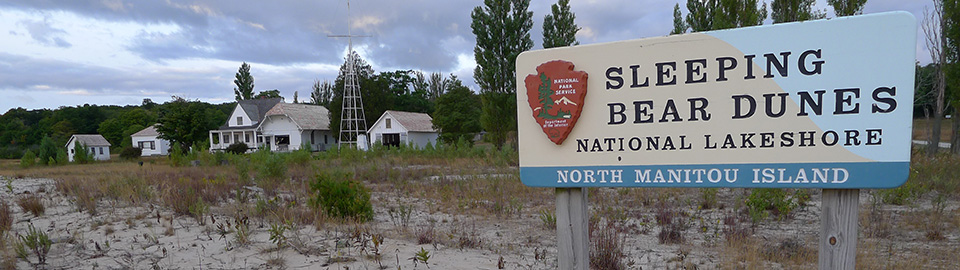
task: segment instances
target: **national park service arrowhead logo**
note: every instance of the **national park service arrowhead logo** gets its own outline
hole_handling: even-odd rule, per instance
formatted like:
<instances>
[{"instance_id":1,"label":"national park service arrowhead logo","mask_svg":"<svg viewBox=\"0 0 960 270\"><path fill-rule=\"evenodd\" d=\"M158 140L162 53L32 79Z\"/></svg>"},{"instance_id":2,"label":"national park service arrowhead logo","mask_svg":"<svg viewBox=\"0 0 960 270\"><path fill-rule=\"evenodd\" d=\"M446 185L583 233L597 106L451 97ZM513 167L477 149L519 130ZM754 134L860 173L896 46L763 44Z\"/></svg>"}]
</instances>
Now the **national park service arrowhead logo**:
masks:
<instances>
[{"instance_id":1,"label":"national park service arrowhead logo","mask_svg":"<svg viewBox=\"0 0 960 270\"><path fill-rule=\"evenodd\" d=\"M568 61L554 60L540 65L536 68L537 74L529 74L524 80L527 92L528 101L533 113L533 116L549 139L558 145L562 144L575 125L581 114L584 99L586 95L588 73L581 71L574 71L574 64Z\"/></svg>"}]
</instances>

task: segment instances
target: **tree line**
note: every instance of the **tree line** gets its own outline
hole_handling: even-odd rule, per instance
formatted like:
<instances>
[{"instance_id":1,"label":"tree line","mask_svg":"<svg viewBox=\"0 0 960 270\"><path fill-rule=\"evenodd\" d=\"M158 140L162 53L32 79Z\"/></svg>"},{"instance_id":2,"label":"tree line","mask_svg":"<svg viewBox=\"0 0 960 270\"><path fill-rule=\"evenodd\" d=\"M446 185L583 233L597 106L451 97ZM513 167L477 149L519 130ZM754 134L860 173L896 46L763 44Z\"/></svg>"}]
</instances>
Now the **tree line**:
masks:
<instances>
[{"instance_id":1,"label":"tree line","mask_svg":"<svg viewBox=\"0 0 960 270\"><path fill-rule=\"evenodd\" d=\"M399 110L432 114L436 128L442 130L441 141L452 143L485 130L487 139L499 148L508 143L515 143L517 130L515 60L521 52L532 49L533 43L529 32L533 26L533 14L529 9L529 0L484 0L483 5L473 8L471 28L476 38L474 54L477 65L472 76L479 88L479 93L474 93L456 76L410 70L377 72L354 52L366 121L371 125L385 110ZM88 105L36 110L12 109L0 116L0 158L15 158L28 148L36 148L42 138L47 137L57 143L64 143L71 134L102 134L117 147L129 146L129 135L158 121L165 137L185 147L207 139L207 131L221 125L236 103L227 103L216 105L174 97L171 101L161 104L146 100L139 106L106 106ZM960 115L960 69L957 65L960 35L956 18L960 18L957 0L934 0L934 10L925 14L924 27L934 62L925 66L918 66L915 108L915 116L923 115L933 120L935 131L939 131L941 121L946 114ZM683 15L679 3L674 6L672 34L677 34L761 25L769 17L774 24L825 18L828 11L814 9L814 0L773 0L769 4L755 0L686 0L687 14ZM543 18L542 47L547 48L577 45L576 34L580 29L575 22L576 17L567 0L559 0ZM325 106L330 110L331 132L338 133L346 65L345 60L335 81L315 81L310 87L308 99L301 101L295 91L294 101ZM237 100L281 97L278 89L256 92L249 64L244 62L236 74L234 93ZM837 17L861 14L867 0L827 0ZM960 152L960 121L954 121L953 152Z\"/></svg>"}]
</instances>

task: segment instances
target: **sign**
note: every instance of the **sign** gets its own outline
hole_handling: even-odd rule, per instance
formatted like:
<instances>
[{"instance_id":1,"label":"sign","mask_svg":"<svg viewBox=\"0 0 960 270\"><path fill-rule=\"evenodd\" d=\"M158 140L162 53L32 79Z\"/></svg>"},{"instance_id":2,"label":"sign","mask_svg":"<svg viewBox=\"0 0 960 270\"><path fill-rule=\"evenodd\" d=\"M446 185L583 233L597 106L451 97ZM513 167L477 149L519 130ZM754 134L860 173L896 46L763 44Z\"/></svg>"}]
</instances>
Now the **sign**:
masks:
<instances>
[{"instance_id":1,"label":"sign","mask_svg":"<svg viewBox=\"0 0 960 270\"><path fill-rule=\"evenodd\" d=\"M854 189L859 188L891 188L904 184L909 173L916 46L916 19L906 11L764 26L525 52L517 58L517 100L521 180L530 187L709 187Z\"/></svg>"}]
</instances>

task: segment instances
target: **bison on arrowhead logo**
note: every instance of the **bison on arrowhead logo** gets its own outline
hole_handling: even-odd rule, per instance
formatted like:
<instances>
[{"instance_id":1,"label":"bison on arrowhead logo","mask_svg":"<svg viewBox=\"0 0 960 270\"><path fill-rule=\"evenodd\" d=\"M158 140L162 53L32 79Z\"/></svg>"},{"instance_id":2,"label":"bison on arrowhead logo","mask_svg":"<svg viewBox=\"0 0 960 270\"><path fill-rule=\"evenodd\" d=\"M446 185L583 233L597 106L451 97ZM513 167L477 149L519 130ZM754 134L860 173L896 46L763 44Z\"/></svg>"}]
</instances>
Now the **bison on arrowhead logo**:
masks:
<instances>
[{"instance_id":1,"label":"bison on arrowhead logo","mask_svg":"<svg viewBox=\"0 0 960 270\"><path fill-rule=\"evenodd\" d=\"M529 74L524 80L527 92L528 100L533 116L549 139L558 145L562 144L573 128L580 116L584 99L587 91L587 73L582 71L574 71L573 63L560 60L554 60L540 65L536 68L537 74Z\"/></svg>"}]
</instances>

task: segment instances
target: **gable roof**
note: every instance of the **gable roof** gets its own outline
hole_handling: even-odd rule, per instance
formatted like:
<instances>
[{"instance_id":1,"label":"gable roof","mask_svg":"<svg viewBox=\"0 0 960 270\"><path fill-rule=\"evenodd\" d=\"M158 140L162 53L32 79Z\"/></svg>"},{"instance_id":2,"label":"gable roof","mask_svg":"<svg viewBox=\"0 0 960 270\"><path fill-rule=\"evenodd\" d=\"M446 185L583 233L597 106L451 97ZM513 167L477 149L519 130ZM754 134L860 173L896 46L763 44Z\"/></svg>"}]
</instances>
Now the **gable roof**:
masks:
<instances>
[{"instance_id":1,"label":"gable roof","mask_svg":"<svg viewBox=\"0 0 960 270\"><path fill-rule=\"evenodd\" d=\"M159 134L156 129L156 124L148 127L131 135L133 137L155 137L159 135Z\"/></svg>"},{"instance_id":2,"label":"gable roof","mask_svg":"<svg viewBox=\"0 0 960 270\"><path fill-rule=\"evenodd\" d=\"M410 112L387 110L383 115L390 114L395 120L395 121L404 127L410 132L435 132L437 131L433 128L432 117L427 114L423 113Z\"/></svg>"},{"instance_id":3,"label":"gable roof","mask_svg":"<svg viewBox=\"0 0 960 270\"><path fill-rule=\"evenodd\" d=\"M251 124L247 126L253 126L253 123L257 123L263 120L266 113L277 104L282 102L282 98L270 98L268 99L258 99L240 100L237 105L242 109L251 120ZM227 119L227 123L225 123L220 129L225 129L229 128L229 123L230 119Z\"/></svg>"},{"instance_id":4,"label":"gable roof","mask_svg":"<svg viewBox=\"0 0 960 270\"><path fill-rule=\"evenodd\" d=\"M285 115L295 122L302 130L329 130L329 125L330 121L329 116L329 112L325 107L316 105L302 104L278 103L273 108L266 112L265 117L277 115Z\"/></svg>"},{"instance_id":5,"label":"gable roof","mask_svg":"<svg viewBox=\"0 0 960 270\"><path fill-rule=\"evenodd\" d=\"M71 141L75 141L79 142L84 145L88 146L112 146L102 135L98 134L75 134L68 140L68 144L64 147L73 147L70 144Z\"/></svg>"}]
</instances>

